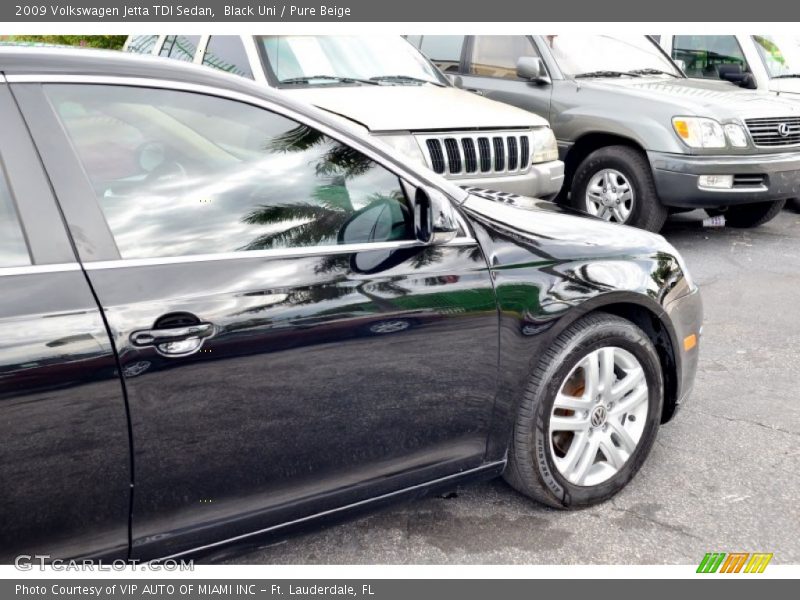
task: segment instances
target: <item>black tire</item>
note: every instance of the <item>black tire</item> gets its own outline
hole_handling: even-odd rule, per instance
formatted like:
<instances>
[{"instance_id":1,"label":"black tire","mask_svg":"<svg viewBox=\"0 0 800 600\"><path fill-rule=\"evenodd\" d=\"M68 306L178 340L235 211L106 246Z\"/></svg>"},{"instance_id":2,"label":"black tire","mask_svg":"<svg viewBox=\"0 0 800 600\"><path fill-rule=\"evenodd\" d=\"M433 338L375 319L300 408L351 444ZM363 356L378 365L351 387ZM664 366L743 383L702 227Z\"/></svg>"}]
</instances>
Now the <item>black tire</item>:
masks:
<instances>
[{"instance_id":1,"label":"black tire","mask_svg":"<svg viewBox=\"0 0 800 600\"><path fill-rule=\"evenodd\" d=\"M586 190L593 175L604 169L615 169L624 175L630 183L633 190L633 204L631 212L625 224L655 232L660 231L668 217L668 210L659 200L649 162L643 152L631 147L619 145L601 148L588 155L577 168L572 182L569 205L588 213L585 198Z\"/></svg>"},{"instance_id":2,"label":"black tire","mask_svg":"<svg viewBox=\"0 0 800 600\"><path fill-rule=\"evenodd\" d=\"M635 475L649 454L656 436L662 413L664 390L661 364L653 344L645 333L630 321L605 313L593 313L581 319L564 331L544 354L533 374L528 387L517 410L507 466L503 476L512 487L531 498L554 508L569 509L584 507L605 501L620 491ZM637 447L619 470L609 479L594 486L577 486L566 480L555 466L548 436L550 416L555 398L562 384L575 366L590 352L604 346L616 346L628 351L637 359L642 367L648 386L648 409L646 423Z\"/></svg>"},{"instance_id":3,"label":"black tire","mask_svg":"<svg viewBox=\"0 0 800 600\"><path fill-rule=\"evenodd\" d=\"M786 203L785 199L779 201L755 203L735 206L731 206L726 209L716 210L711 209L706 211L710 216L720 215L724 215L726 220L726 225L736 228L753 228L764 224L776 217L781 211Z\"/></svg>"},{"instance_id":4,"label":"black tire","mask_svg":"<svg viewBox=\"0 0 800 600\"><path fill-rule=\"evenodd\" d=\"M800 198L792 198L787 201L787 207L791 208L794 211L800 213Z\"/></svg>"}]
</instances>

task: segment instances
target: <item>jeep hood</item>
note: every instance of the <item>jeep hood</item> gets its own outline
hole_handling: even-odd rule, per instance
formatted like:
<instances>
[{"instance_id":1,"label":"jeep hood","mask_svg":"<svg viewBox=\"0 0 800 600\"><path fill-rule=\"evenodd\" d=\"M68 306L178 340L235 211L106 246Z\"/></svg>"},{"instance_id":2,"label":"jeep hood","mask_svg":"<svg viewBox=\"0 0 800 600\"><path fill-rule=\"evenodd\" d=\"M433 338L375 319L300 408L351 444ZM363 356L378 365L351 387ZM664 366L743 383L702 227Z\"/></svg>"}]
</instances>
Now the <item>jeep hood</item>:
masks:
<instances>
[{"instance_id":1,"label":"jeep hood","mask_svg":"<svg viewBox=\"0 0 800 600\"><path fill-rule=\"evenodd\" d=\"M650 103L670 105L673 111L680 111L684 114L720 118L754 118L776 116L800 116L800 103L792 99L743 89L723 81L695 79L667 79L646 77L644 78L597 79L575 80L582 87L618 94L623 93Z\"/></svg>"},{"instance_id":2,"label":"jeep hood","mask_svg":"<svg viewBox=\"0 0 800 600\"><path fill-rule=\"evenodd\" d=\"M527 111L484 98L458 88L429 85L379 86L360 85L356 86L316 87L285 90L293 97L363 125L372 133L398 131L462 130L484 128L516 128L548 125L544 119Z\"/></svg>"}]
</instances>

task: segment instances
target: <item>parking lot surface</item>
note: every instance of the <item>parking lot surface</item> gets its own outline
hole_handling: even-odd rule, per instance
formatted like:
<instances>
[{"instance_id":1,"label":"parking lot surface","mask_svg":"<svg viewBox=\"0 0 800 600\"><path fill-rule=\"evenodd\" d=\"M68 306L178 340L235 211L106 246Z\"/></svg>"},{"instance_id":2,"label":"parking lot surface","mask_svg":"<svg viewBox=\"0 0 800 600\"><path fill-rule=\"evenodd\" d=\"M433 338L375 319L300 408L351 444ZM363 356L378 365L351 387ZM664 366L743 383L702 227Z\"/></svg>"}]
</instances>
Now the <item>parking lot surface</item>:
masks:
<instances>
[{"instance_id":1,"label":"parking lot surface","mask_svg":"<svg viewBox=\"0 0 800 600\"><path fill-rule=\"evenodd\" d=\"M651 455L634 481L613 500L593 508L566 513L542 507L516 493L501 480L462 488L444 497L431 497L278 540L248 552L228 555L226 562L260 564L530 563L535 564L568 563L697 564L706 552L774 552L773 563L800 563L800 391L800 214L785 210L777 219L755 230L701 228L702 211L673 217L662 234L682 252L704 297L705 317L701 361L693 396L675 419L661 429Z\"/></svg>"}]
</instances>

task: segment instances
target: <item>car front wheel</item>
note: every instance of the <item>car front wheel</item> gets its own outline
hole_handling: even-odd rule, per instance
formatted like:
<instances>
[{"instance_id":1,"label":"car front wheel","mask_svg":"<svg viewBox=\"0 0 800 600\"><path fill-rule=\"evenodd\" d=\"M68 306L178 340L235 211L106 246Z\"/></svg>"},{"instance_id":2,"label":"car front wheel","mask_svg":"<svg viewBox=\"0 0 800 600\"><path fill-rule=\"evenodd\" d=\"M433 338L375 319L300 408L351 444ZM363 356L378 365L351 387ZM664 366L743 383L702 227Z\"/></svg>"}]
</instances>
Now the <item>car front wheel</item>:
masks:
<instances>
[{"instance_id":1,"label":"car front wheel","mask_svg":"<svg viewBox=\"0 0 800 600\"><path fill-rule=\"evenodd\" d=\"M650 452L659 426L663 402L663 377L659 358L648 336L631 322L610 314L596 313L585 317L568 328L545 353L518 408L505 478L517 490L544 504L558 508L577 508L605 501L623 488L636 474Z\"/></svg>"},{"instance_id":2,"label":"car front wheel","mask_svg":"<svg viewBox=\"0 0 800 600\"><path fill-rule=\"evenodd\" d=\"M573 180L570 196L570 203L573 207L608 221L620 223L656 232L661 229L669 213L659 200L649 163L645 155L636 149L626 146L609 146L597 150L588 155L577 168Z\"/></svg>"}]
</instances>

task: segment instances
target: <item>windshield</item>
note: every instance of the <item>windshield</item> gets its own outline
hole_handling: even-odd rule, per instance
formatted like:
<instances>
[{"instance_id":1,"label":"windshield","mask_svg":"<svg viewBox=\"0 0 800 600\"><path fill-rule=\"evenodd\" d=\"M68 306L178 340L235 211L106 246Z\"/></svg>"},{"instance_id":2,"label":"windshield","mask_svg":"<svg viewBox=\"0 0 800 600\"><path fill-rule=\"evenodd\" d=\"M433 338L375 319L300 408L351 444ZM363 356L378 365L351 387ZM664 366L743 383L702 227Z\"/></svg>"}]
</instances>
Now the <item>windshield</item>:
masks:
<instances>
[{"instance_id":1,"label":"windshield","mask_svg":"<svg viewBox=\"0 0 800 600\"><path fill-rule=\"evenodd\" d=\"M269 65L279 84L287 86L304 85L361 85L365 84L398 85L424 85L430 83L440 85L444 83L437 71L419 52L400 36L258 36L258 43L263 49Z\"/></svg>"},{"instance_id":2,"label":"windshield","mask_svg":"<svg viewBox=\"0 0 800 600\"><path fill-rule=\"evenodd\" d=\"M800 77L800 37L783 36L757 35L753 37L760 55L771 78L794 76Z\"/></svg>"},{"instance_id":3,"label":"windshield","mask_svg":"<svg viewBox=\"0 0 800 600\"><path fill-rule=\"evenodd\" d=\"M680 73L654 42L642 35L631 36L581 35L550 35L544 37L562 72L571 77L592 75L603 76L617 76L628 74L635 76L660 76L669 75L680 78Z\"/></svg>"}]
</instances>

